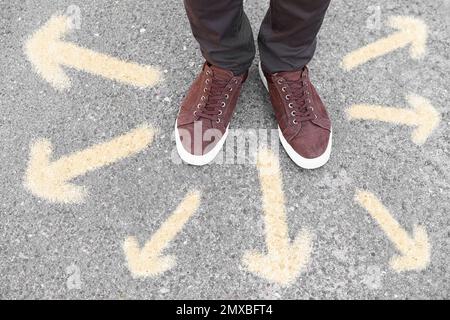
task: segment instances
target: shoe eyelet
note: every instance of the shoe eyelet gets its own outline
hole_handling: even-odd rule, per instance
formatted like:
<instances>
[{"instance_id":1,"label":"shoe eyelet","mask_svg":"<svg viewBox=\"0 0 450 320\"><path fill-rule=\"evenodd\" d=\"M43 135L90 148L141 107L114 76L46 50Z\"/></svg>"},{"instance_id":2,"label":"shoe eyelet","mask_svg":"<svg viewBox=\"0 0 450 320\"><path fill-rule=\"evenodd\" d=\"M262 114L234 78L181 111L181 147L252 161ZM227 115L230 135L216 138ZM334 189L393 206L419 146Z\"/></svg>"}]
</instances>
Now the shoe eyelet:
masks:
<instances>
[{"instance_id":1,"label":"shoe eyelet","mask_svg":"<svg viewBox=\"0 0 450 320\"><path fill-rule=\"evenodd\" d=\"M282 87L282 92L286 92L286 87Z\"/></svg>"},{"instance_id":2,"label":"shoe eyelet","mask_svg":"<svg viewBox=\"0 0 450 320\"><path fill-rule=\"evenodd\" d=\"M233 82L236 84L238 83L238 80L236 79L235 78Z\"/></svg>"},{"instance_id":3,"label":"shoe eyelet","mask_svg":"<svg viewBox=\"0 0 450 320\"><path fill-rule=\"evenodd\" d=\"M283 83L283 79L279 79L277 82L278 84L282 84Z\"/></svg>"},{"instance_id":4,"label":"shoe eyelet","mask_svg":"<svg viewBox=\"0 0 450 320\"><path fill-rule=\"evenodd\" d=\"M208 75L211 75L211 72L209 70L205 73Z\"/></svg>"},{"instance_id":5,"label":"shoe eyelet","mask_svg":"<svg viewBox=\"0 0 450 320\"><path fill-rule=\"evenodd\" d=\"M289 103L288 106L288 107L292 109L293 107L293 103Z\"/></svg>"},{"instance_id":6,"label":"shoe eyelet","mask_svg":"<svg viewBox=\"0 0 450 320\"><path fill-rule=\"evenodd\" d=\"M221 106L223 109L226 105L226 103L224 102L222 102Z\"/></svg>"},{"instance_id":7,"label":"shoe eyelet","mask_svg":"<svg viewBox=\"0 0 450 320\"><path fill-rule=\"evenodd\" d=\"M223 114L222 110L219 110L219 115L218 113L219 116Z\"/></svg>"},{"instance_id":8,"label":"shoe eyelet","mask_svg":"<svg viewBox=\"0 0 450 320\"><path fill-rule=\"evenodd\" d=\"M201 104L198 104L197 107L199 110L201 108Z\"/></svg>"},{"instance_id":9,"label":"shoe eyelet","mask_svg":"<svg viewBox=\"0 0 450 320\"><path fill-rule=\"evenodd\" d=\"M233 88L230 88L229 91L232 92Z\"/></svg>"},{"instance_id":10,"label":"shoe eyelet","mask_svg":"<svg viewBox=\"0 0 450 320\"><path fill-rule=\"evenodd\" d=\"M197 111L194 111L193 114L195 116L197 116Z\"/></svg>"},{"instance_id":11,"label":"shoe eyelet","mask_svg":"<svg viewBox=\"0 0 450 320\"><path fill-rule=\"evenodd\" d=\"M311 111L314 111L314 108L312 107L310 107Z\"/></svg>"},{"instance_id":12,"label":"shoe eyelet","mask_svg":"<svg viewBox=\"0 0 450 320\"><path fill-rule=\"evenodd\" d=\"M220 117L219 119L216 120L216 123L220 123L221 121Z\"/></svg>"},{"instance_id":13,"label":"shoe eyelet","mask_svg":"<svg viewBox=\"0 0 450 320\"><path fill-rule=\"evenodd\" d=\"M292 111L291 114L292 116L296 116L296 112L294 111Z\"/></svg>"},{"instance_id":14,"label":"shoe eyelet","mask_svg":"<svg viewBox=\"0 0 450 320\"><path fill-rule=\"evenodd\" d=\"M203 96L201 97L201 101L203 101L207 98L204 96Z\"/></svg>"},{"instance_id":15,"label":"shoe eyelet","mask_svg":"<svg viewBox=\"0 0 450 320\"><path fill-rule=\"evenodd\" d=\"M298 124L298 123L296 119L295 119L291 122L296 125Z\"/></svg>"},{"instance_id":16,"label":"shoe eyelet","mask_svg":"<svg viewBox=\"0 0 450 320\"><path fill-rule=\"evenodd\" d=\"M225 94L225 99L228 100L229 99L229 95L227 94Z\"/></svg>"},{"instance_id":17,"label":"shoe eyelet","mask_svg":"<svg viewBox=\"0 0 450 320\"><path fill-rule=\"evenodd\" d=\"M290 95L286 95L285 98L286 100L290 100Z\"/></svg>"},{"instance_id":18,"label":"shoe eyelet","mask_svg":"<svg viewBox=\"0 0 450 320\"><path fill-rule=\"evenodd\" d=\"M206 87L205 89L204 87L203 92L206 93L207 91Z\"/></svg>"},{"instance_id":19,"label":"shoe eyelet","mask_svg":"<svg viewBox=\"0 0 450 320\"><path fill-rule=\"evenodd\" d=\"M210 80L208 79L206 79L205 83L208 84Z\"/></svg>"}]
</instances>

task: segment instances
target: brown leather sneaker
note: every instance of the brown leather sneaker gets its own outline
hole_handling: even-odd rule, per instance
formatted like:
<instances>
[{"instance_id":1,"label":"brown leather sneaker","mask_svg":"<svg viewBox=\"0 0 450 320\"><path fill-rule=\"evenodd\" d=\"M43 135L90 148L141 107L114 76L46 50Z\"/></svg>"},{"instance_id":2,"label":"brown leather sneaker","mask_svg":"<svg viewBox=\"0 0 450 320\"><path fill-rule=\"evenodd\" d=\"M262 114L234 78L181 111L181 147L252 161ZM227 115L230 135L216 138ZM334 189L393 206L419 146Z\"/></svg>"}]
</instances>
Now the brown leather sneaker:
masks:
<instances>
[{"instance_id":1,"label":"brown leather sneaker","mask_svg":"<svg viewBox=\"0 0 450 320\"><path fill-rule=\"evenodd\" d=\"M271 74L263 72L260 64L259 68L261 78L263 82L270 94L272 104L279 127L279 136L282 144L291 159L299 166L306 169L314 169L323 166L330 159L332 140L332 131L331 122L325 107L312 83L310 82L308 68L304 67L302 70L290 72L282 72Z\"/></svg>"},{"instance_id":2,"label":"brown leather sneaker","mask_svg":"<svg viewBox=\"0 0 450 320\"><path fill-rule=\"evenodd\" d=\"M193 165L205 165L212 161L220 151L228 134L228 127L239 97L242 85L247 77L247 73L240 76L236 76L230 71L205 63L201 72L195 80L182 103L175 125L175 135L177 150L182 160Z\"/></svg>"}]
</instances>

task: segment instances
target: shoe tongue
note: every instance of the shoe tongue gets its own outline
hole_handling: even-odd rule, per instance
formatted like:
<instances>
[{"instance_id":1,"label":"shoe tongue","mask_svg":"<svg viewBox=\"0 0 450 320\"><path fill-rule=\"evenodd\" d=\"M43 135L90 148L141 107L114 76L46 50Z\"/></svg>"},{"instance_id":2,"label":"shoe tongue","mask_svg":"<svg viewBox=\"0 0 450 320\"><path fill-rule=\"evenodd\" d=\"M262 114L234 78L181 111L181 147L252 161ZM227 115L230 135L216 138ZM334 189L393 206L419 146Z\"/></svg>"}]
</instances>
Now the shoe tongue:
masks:
<instances>
[{"instance_id":1,"label":"shoe tongue","mask_svg":"<svg viewBox=\"0 0 450 320\"><path fill-rule=\"evenodd\" d=\"M222 80L228 80L234 76L232 72L221 68L213 65L209 67L213 73L215 78Z\"/></svg>"},{"instance_id":2,"label":"shoe tongue","mask_svg":"<svg viewBox=\"0 0 450 320\"><path fill-rule=\"evenodd\" d=\"M292 72L280 72L279 75L280 76L285 79L289 81L297 81L301 79L302 73L301 71L296 71Z\"/></svg>"}]
</instances>

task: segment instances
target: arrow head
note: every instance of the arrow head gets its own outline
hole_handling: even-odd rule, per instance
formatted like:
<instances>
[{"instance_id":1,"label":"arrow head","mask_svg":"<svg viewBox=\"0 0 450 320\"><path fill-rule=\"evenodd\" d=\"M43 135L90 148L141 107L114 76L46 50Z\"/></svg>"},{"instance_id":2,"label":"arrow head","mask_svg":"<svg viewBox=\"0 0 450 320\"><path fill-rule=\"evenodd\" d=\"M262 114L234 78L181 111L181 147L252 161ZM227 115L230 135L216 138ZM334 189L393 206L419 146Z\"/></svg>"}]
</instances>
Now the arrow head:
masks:
<instances>
[{"instance_id":1,"label":"arrow head","mask_svg":"<svg viewBox=\"0 0 450 320\"><path fill-rule=\"evenodd\" d=\"M38 196L46 199L51 202L74 203L80 202L86 195L86 190L82 187L67 183L59 171L54 169L50 163L50 159L52 151L52 147L51 142L45 139L42 139L35 142L31 147L30 158L26 172L24 184L29 191Z\"/></svg>"},{"instance_id":2,"label":"arrow head","mask_svg":"<svg viewBox=\"0 0 450 320\"><path fill-rule=\"evenodd\" d=\"M58 54L57 45L61 38L68 32L69 28L67 17L62 15L57 16L55 15L42 27L35 32L27 41L25 45L25 52L29 60L40 75L57 89L62 90L70 87L71 82L70 80L61 67L58 58Z\"/></svg>"},{"instance_id":3,"label":"arrow head","mask_svg":"<svg viewBox=\"0 0 450 320\"><path fill-rule=\"evenodd\" d=\"M127 261L129 270L134 278L153 277L173 268L176 264L176 259L172 256L161 256L159 252L150 252L148 253L140 249L137 239L134 237L128 237L125 241L123 247Z\"/></svg>"},{"instance_id":4,"label":"arrow head","mask_svg":"<svg viewBox=\"0 0 450 320\"><path fill-rule=\"evenodd\" d=\"M428 240L428 236L425 228L416 225L414 228L413 237L411 244L405 252L402 252L402 255L392 258L390 263L392 268L398 272L405 271L421 270L425 269L428 265L430 261L430 257L431 247Z\"/></svg>"},{"instance_id":5,"label":"arrow head","mask_svg":"<svg viewBox=\"0 0 450 320\"><path fill-rule=\"evenodd\" d=\"M252 251L244 253L243 262L244 264L250 272L257 274L267 280L281 285L286 287L292 283L306 267L310 259L312 240L309 231L301 231L293 243L286 248L281 248L275 252L269 252L267 255Z\"/></svg>"},{"instance_id":6,"label":"arrow head","mask_svg":"<svg viewBox=\"0 0 450 320\"><path fill-rule=\"evenodd\" d=\"M410 54L413 59L420 59L425 55L426 51L426 44L428 36L428 29L426 24L420 19L412 17L406 16L393 16L389 18L388 25L393 28L398 30L401 32L411 41Z\"/></svg>"},{"instance_id":7,"label":"arrow head","mask_svg":"<svg viewBox=\"0 0 450 320\"><path fill-rule=\"evenodd\" d=\"M440 119L440 115L427 99L417 95L412 94L407 97L408 102L415 110L417 115L418 123L417 128L413 131L412 135L412 139L415 144L421 145L425 143L427 139L431 134L434 129L439 125Z\"/></svg>"}]
</instances>

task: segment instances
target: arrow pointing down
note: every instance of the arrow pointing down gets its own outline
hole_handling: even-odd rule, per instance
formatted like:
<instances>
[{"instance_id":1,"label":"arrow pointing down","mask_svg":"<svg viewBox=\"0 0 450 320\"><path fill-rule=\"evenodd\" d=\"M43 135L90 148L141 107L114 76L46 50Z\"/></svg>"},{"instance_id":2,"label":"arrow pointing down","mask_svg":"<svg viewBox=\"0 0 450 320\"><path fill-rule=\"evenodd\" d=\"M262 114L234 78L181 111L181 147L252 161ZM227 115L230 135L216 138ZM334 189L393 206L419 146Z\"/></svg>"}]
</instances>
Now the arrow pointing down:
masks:
<instances>
[{"instance_id":1,"label":"arrow pointing down","mask_svg":"<svg viewBox=\"0 0 450 320\"><path fill-rule=\"evenodd\" d=\"M249 271L259 275L268 280L279 284L286 287L294 281L309 262L311 253L311 234L306 230L302 230L291 244L288 235L288 228L286 220L285 201L282 189L282 182L278 159L271 151L265 149L260 151L258 154L257 164L263 198L263 206L266 236L267 254L263 254L258 252L246 252L243 258L243 262Z\"/></svg>"}]
</instances>

